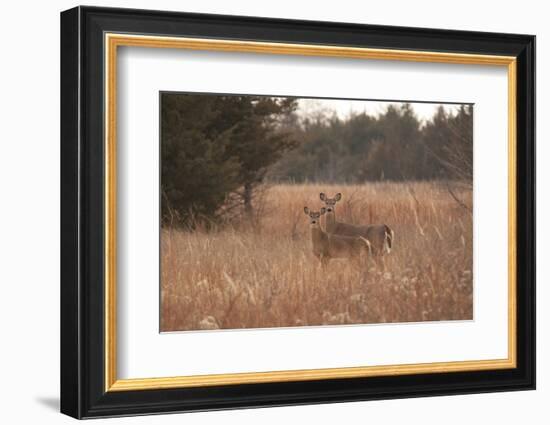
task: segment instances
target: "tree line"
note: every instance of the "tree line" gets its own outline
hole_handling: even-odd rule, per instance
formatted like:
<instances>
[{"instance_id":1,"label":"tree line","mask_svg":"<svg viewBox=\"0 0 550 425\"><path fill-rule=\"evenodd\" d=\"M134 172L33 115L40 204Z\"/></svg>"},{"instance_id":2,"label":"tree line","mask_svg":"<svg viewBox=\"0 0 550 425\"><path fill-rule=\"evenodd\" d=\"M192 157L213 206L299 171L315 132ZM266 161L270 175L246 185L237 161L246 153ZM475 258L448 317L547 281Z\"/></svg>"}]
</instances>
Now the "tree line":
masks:
<instances>
[{"instance_id":1,"label":"tree line","mask_svg":"<svg viewBox=\"0 0 550 425\"><path fill-rule=\"evenodd\" d=\"M441 106L430 120L423 124L415 114L409 103L398 106L391 105L380 115L372 116L365 113L355 114L343 119L335 115L329 116L324 115L305 119L295 129L294 137L301 141L296 149L286 154L270 171L269 176L273 181L358 183L370 181L434 180L438 179L472 181L472 141L473 121L472 106L461 106L456 113L450 114Z\"/></svg>"},{"instance_id":2,"label":"tree line","mask_svg":"<svg viewBox=\"0 0 550 425\"><path fill-rule=\"evenodd\" d=\"M295 98L252 96L231 96L163 93L161 99L161 209L163 225L194 226L197 222L212 223L244 214L250 218L254 217L254 201L261 193L263 182L294 182L357 183L386 180L457 180L472 185L472 151L473 111L471 106L462 106L452 115L441 106L429 121L423 123L415 114L410 104L392 105L376 117L362 112L341 119L336 113L318 113L314 116L305 117L297 113L298 103Z\"/></svg>"}]
</instances>

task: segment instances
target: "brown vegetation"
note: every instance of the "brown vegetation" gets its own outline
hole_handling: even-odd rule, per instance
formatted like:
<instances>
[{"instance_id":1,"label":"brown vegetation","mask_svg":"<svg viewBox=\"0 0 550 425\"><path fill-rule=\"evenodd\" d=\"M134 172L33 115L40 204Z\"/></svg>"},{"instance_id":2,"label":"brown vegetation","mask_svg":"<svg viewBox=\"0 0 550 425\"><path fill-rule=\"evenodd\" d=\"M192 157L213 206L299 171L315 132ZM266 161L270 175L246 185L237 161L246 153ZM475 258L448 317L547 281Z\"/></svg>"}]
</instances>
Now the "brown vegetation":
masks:
<instances>
[{"instance_id":1,"label":"brown vegetation","mask_svg":"<svg viewBox=\"0 0 550 425\"><path fill-rule=\"evenodd\" d=\"M241 223L217 229L187 231L163 228L161 239L161 331L280 327L345 324L454 320L472 319L473 307L471 190L466 188L453 190L460 203L451 196L446 185L434 183L371 183L359 185L321 185L317 184L275 185L266 189L260 215L252 225ZM304 206L316 208L321 206L318 193L322 191L330 195L341 191L343 198L336 208L338 220L354 223L387 223L395 232L395 247L383 262L369 262L360 266L346 260L333 260L324 268L312 255L308 220L303 211Z\"/></svg>"}]
</instances>

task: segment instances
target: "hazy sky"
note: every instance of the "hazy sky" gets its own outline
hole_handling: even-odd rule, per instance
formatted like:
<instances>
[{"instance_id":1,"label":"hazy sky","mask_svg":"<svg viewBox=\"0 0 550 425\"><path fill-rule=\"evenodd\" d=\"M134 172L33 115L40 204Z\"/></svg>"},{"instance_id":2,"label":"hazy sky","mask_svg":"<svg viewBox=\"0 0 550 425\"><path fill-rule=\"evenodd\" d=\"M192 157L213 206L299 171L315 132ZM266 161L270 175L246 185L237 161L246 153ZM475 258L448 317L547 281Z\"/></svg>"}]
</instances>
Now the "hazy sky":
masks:
<instances>
[{"instance_id":1,"label":"hazy sky","mask_svg":"<svg viewBox=\"0 0 550 425\"><path fill-rule=\"evenodd\" d=\"M319 111L335 111L341 119L348 116L350 112L361 113L365 112L370 115L377 115L384 112L388 105L392 104L398 106L402 103L396 102L370 101L358 100L360 101L346 100L310 99L301 99L297 102L299 106L297 112L299 114L310 114ZM425 121L430 119L436 110L441 104L437 103L411 103L412 108L419 119ZM461 105L449 105L443 104L444 108L450 112L456 111Z\"/></svg>"}]
</instances>

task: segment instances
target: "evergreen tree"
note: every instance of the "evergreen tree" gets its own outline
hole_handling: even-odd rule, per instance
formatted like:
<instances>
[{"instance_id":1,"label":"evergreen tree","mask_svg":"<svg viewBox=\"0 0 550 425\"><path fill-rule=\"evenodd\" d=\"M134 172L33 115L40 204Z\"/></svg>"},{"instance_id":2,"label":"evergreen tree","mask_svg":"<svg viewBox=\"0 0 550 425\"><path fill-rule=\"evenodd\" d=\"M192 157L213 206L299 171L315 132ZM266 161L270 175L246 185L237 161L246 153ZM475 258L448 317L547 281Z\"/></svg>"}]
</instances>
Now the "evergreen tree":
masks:
<instances>
[{"instance_id":1,"label":"evergreen tree","mask_svg":"<svg viewBox=\"0 0 550 425\"><path fill-rule=\"evenodd\" d=\"M240 96L194 95L164 93L161 97L161 162L162 218L163 223L194 225L196 220L213 220L218 219L222 206L228 207L228 203L241 203L247 213L251 215L254 189L262 180L268 167L280 158L283 152L295 145L289 133L282 130L281 119L295 109L296 103L294 99Z\"/></svg>"}]
</instances>

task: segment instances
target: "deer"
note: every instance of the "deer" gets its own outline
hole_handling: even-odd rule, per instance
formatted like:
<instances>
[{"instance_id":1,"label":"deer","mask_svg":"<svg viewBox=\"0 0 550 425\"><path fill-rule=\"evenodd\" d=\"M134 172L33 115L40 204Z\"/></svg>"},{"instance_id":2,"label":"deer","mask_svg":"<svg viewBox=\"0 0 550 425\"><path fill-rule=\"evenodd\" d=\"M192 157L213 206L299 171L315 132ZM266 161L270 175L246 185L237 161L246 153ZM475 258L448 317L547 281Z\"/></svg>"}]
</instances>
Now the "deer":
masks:
<instances>
[{"instance_id":1,"label":"deer","mask_svg":"<svg viewBox=\"0 0 550 425\"><path fill-rule=\"evenodd\" d=\"M324 202L326 207L325 228L327 233L344 236L353 237L362 237L367 239L371 245L373 256L381 256L385 254L389 254L394 244L394 233L392 229L385 224L361 225L355 225L337 221L336 217L335 208L336 203L342 199L341 193L337 193L333 198L329 198L325 193L320 193L320 199Z\"/></svg>"},{"instance_id":2,"label":"deer","mask_svg":"<svg viewBox=\"0 0 550 425\"><path fill-rule=\"evenodd\" d=\"M326 208L321 208L320 211L311 211L308 207L304 207L304 213L310 217L310 224L312 247L313 255L319 259L322 265L327 265L331 259L342 258L348 258L356 260L360 260L365 256L371 256L372 251L370 242L365 238L361 236L345 236L328 233L322 230L320 223L320 217L326 213Z\"/></svg>"}]
</instances>

